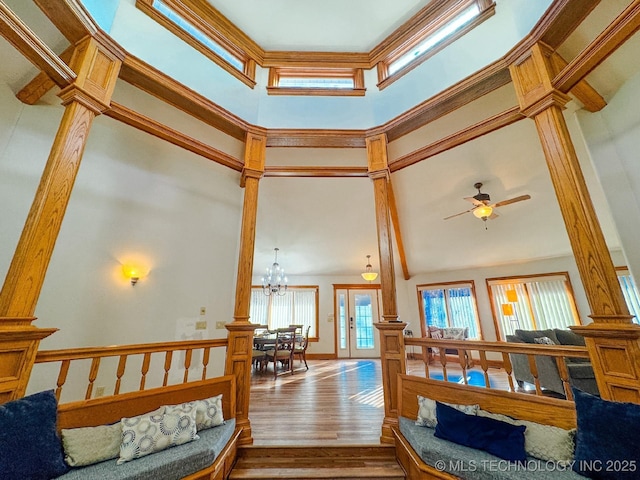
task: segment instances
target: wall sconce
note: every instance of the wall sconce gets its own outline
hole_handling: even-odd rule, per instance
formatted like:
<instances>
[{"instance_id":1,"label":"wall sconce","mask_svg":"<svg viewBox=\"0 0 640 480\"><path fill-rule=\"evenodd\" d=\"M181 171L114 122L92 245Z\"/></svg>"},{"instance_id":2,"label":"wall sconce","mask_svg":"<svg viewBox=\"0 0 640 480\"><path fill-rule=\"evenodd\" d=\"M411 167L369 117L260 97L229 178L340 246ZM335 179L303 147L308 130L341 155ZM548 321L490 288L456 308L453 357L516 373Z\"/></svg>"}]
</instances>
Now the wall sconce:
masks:
<instances>
[{"instance_id":1,"label":"wall sconce","mask_svg":"<svg viewBox=\"0 0 640 480\"><path fill-rule=\"evenodd\" d=\"M141 266L133 264L122 264L122 270L125 277L130 280L132 286L135 286L139 279L143 277L148 273L147 269Z\"/></svg>"}]
</instances>

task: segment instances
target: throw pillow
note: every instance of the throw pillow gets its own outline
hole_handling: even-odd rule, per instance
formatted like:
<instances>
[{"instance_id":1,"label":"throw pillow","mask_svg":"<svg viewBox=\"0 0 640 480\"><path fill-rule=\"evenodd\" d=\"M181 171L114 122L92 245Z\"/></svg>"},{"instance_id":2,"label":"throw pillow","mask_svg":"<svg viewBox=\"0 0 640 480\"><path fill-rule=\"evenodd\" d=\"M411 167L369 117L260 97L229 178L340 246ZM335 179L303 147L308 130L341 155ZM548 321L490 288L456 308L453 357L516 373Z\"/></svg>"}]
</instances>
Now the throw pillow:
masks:
<instances>
[{"instance_id":1,"label":"throw pillow","mask_svg":"<svg viewBox=\"0 0 640 480\"><path fill-rule=\"evenodd\" d=\"M574 470L587 477L601 479L638 479L638 468L637 461L640 448L640 404L607 401L572 387L576 407L577 422L576 444Z\"/></svg>"},{"instance_id":2,"label":"throw pillow","mask_svg":"<svg viewBox=\"0 0 640 480\"><path fill-rule=\"evenodd\" d=\"M190 410L196 408L196 427L198 431L210 428L224 424L224 420L222 406L222 394L213 397L201 400L197 400L190 402L172 406L167 406L165 411L170 412L176 409L187 411L192 411Z\"/></svg>"},{"instance_id":3,"label":"throw pillow","mask_svg":"<svg viewBox=\"0 0 640 480\"><path fill-rule=\"evenodd\" d=\"M442 339L443 337L442 330L440 329L431 330L431 326L430 328L431 338L436 339ZM432 353L435 355L439 355L440 349L437 347L431 347Z\"/></svg>"},{"instance_id":4,"label":"throw pillow","mask_svg":"<svg viewBox=\"0 0 640 480\"><path fill-rule=\"evenodd\" d=\"M65 455L65 461L70 466L77 467L89 465L111 459L119 456L120 447L122 436L122 424L119 422L112 425L104 425L92 427L87 427L71 429L62 429L61 432Z\"/></svg>"},{"instance_id":5,"label":"throw pillow","mask_svg":"<svg viewBox=\"0 0 640 480\"><path fill-rule=\"evenodd\" d=\"M551 338L544 336L540 337L534 338L534 343L538 344L551 345L556 345L556 344Z\"/></svg>"},{"instance_id":6,"label":"throw pillow","mask_svg":"<svg viewBox=\"0 0 640 480\"><path fill-rule=\"evenodd\" d=\"M418 401L419 409L415 425L432 428L435 428L437 424L436 407L436 401L432 399L418 395L417 397ZM447 405L466 414L472 415L476 415L479 408L478 404L470 405L451 404L447 403Z\"/></svg>"},{"instance_id":7,"label":"throw pillow","mask_svg":"<svg viewBox=\"0 0 640 480\"><path fill-rule=\"evenodd\" d=\"M570 330L554 329L554 332L560 344L564 345L585 346L586 344L584 337L575 333Z\"/></svg>"},{"instance_id":8,"label":"throw pillow","mask_svg":"<svg viewBox=\"0 0 640 480\"><path fill-rule=\"evenodd\" d=\"M0 405L0 477L15 480L36 480L54 478L67 472L67 467L64 463L62 445L56 429L57 411L57 401L54 392L50 390L31 395Z\"/></svg>"},{"instance_id":9,"label":"throw pillow","mask_svg":"<svg viewBox=\"0 0 640 480\"><path fill-rule=\"evenodd\" d=\"M522 425L526 427L524 434L525 443L524 446L526 453L533 457L548 461L567 463L572 461L574 457L575 439L575 429L568 430L553 426L540 424L535 422L517 419L504 415L492 413L481 409L479 409L476 415L491 418L515 425Z\"/></svg>"},{"instance_id":10,"label":"throw pillow","mask_svg":"<svg viewBox=\"0 0 640 480\"><path fill-rule=\"evenodd\" d=\"M443 329L443 339L464 340L468 335L468 327L449 327Z\"/></svg>"},{"instance_id":11,"label":"throw pillow","mask_svg":"<svg viewBox=\"0 0 640 480\"><path fill-rule=\"evenodd\" d=\"M445 439L461 445L483 450L505 460L516 462L523 462L527 459L524 447L524 432L527 427L514 425L490 418L466 414L439 402L436 402L437 423L434 435L439 438Z\"/></svg>"},{"instance_id":12,"label":"throw pillow","mask_svg":"<svg viewBox=\"0 0 640 480\"><path fill-rule=\"evenodd\" d=\"M122 431L122 440L119 457L117 464L119 465L128 461L138 458L175 446L190 442L199 438L196 432L196 408L187 412L176 408L170 412L145 414L135 417L121 419Z\"/></svg>"},{"instance_id":13,"label":"throw pillow","mask_svg":"<svg viewBox=\"0 0 640 480\"><path fill-rule=\"evenodd\" d=\"M527 343L534 343L535 338L543 337L547 337L554 341L555 345L560 343L557 338L555 334L554 330L550 329L544 330L526 330L516 329L514 333L518 337L522 340Z\"/></svg>"}]
</instances>

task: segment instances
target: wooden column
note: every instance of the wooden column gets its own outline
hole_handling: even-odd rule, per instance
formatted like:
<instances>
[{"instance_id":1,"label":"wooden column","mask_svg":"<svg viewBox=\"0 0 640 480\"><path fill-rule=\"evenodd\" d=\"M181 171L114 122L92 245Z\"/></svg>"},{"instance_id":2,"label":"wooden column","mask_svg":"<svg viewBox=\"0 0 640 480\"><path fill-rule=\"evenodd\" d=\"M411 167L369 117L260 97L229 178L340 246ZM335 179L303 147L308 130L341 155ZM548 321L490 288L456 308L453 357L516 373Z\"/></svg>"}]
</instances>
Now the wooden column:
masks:
<instances>
[{"instance_id":1,"label":"wooden column","mask_svg":"<svg viewBox=\"0 0 640 480\"><path fill-rule=\"evenodd\" d=\"M383 322L375 324L380 334L381 363L385 412L382 428L381 443L394 443L391 427L398 425L397 410L397 374L406 372L406 364L403 331L407 324L398 322L394 266L392 242L391 218L389 206L389 173L387 155L387 143L385 133L366 138L369 177L373 180L376 221L379 253L381 291L382 295Z\"/></svg>"},{"instance_id":2,"label":"wooden column","mask_svg":"<svg viewBox=\"0 0 640 480\"><path fill-rule=\"evenodd\" d=\"M640 326L633 325L617 277L616 272L592 203L562 112L570 97L553 88L552 80L557 73L552 57L553 51L545 44L536 44L529 52L517 60L510 68L521 110L526 115L534 119L572 248L591 311L592 325L572 328L586 338L601 395L605 399L640 402Z\"/></svg>"},{"instance_id":3,"label":"wooden column","mask_svg":"<svg viewBox=\"0 0 640 480\"><path fill-rule=\"evenodd\" d=\"M4 384L0 398L7 399L23 397L40 339L52 334L56 329L38 329L31 324L41 289L78 170L90 128L94 117L108 108L123 56L121 52L106 40L87 37L76 44L70 67L77 73L76 81L59 92L65 110L33 202L7 274L0 295L0 366L0 383ZM15 374L18 380L3 383L2 378L9 378Z\"/></svg>"},{"instance_id":4,"label":"wooden column","mask_svg":"<svg viewBox=\"0 0 640 480\"><path fill-rule=\"evenodd\" d=\"M225 373L235 375L237 380L236 423L243 429L240 439L241 444L252 444L251 426L248 414L250 397L250 380L251 376L253 335L255 326L249 322L254 251L259 179L263 176L266 153L266 135L249 132L246 139L244 162L240 185L245 188L243 208L234 315L234 321L226 326L229 332Z\"/></svg>"}]
</instances>

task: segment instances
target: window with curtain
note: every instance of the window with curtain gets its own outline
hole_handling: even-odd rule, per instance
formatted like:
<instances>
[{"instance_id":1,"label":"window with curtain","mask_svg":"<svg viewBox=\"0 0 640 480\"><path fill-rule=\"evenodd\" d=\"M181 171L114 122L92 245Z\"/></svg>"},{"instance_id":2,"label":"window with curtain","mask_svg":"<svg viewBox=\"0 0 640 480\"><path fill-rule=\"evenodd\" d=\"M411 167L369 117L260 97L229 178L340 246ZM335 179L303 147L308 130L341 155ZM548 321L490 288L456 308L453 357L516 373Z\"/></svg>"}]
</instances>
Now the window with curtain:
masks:
<instances>
[{"instance_id":1,"label":"window with curtain","mask_svg":"<svg viewBox=\"0 0 640 480\"><path fill-rule=\"evenodd\" d=\"M450 327L469 327L469 339L480 339L481 335L479 325L474 286L472 281L450 283L444 284L417 285L422 322L422 331L425 336L428 326L436 326L441 328Z\"/></svg>"},{"instance_id":2,"label":"window with curtain","mask_svg":"<svg viewBox=\"0 0 640 480\"><path fill-rule=\"evenodd\" d=\"M498 330L497 337L504 341L507 335L512 335L516 329L531 330L540 330L557 328L566 329L571 325L576 325L580 323L568 273L564 272L546 274L523 277L515 277L487 279L487 283Z\"/></svg>"},{"instance_id":3,"label":"window with curtain","mask_svg":"<svg viewBox=\"0 0 640 480\"><path fill-rule=\"evenodd\" d=\"M640 295L638 291L636 283L627 268L616 268L618 278L622 291L624 297L628 307L630 314L635 316L633 320L634 323L640 323Z\"/></svg>"},{"instance_id":4,"label":"window with curtain","mask_svg":"<svg viewBox=\"0 0 640 480\"><path fill-rule=\"evenodd\" d=\"M250 321L255 324L269 325L269 329L284 328L292 324L303 325L303 332L310 326L309 338L318 339L318 286L303 287L297 286L288 288L284 295L264 295L262 287L252 287L250 311Z\"/></svg>"}]
</instances>

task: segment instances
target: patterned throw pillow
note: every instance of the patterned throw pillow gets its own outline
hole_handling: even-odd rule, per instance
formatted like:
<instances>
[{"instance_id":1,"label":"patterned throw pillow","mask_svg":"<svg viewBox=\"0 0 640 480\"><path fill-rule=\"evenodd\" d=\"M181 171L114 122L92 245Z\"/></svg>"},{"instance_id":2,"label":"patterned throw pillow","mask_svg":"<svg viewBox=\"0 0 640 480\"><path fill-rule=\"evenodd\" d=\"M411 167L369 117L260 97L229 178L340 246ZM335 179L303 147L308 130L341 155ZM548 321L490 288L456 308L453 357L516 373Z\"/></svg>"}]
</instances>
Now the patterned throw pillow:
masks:
<instances>
[{"instance_id":1,"label":"patterned throw pillow","mask_svg":"<svg viewBox=\"0 0 640 480\"><path fill-rule=\"evenodd\" d=\"M459 340L463 340L467 337L468 331L468 327L449 327L443 329L443 338L446 339Z\"/></svg>"},{"instance_id":2,"label":"patterned throw pillow","mask_svg":"<svg viewBox=\"0 0 640 480\"><path fill-rule=\"evenodd\" d=\"M534 338L534 343L538 344L551 345L556 345L556 343L550 338L546 336L544 336L540 337Z\"/></svg>"},{"instance_id":3,"label":"patterned throw pillow","mask_svg":"<svg viewBox=\"0 0 640 480\"><path fill-rule=\"evenodd\" d=\"M424 427L435 428L437 424L436 407L436 401L432 399L418 395L418 400L419 410L415 424ZM445 404L468 415L476 415L479 408L478 404L472 405Z\"/></svg>"},{"instance_id":4,"label":"patterned throw pillow","mask_svg":"<svg viewBox=\"0 0 640 480\"><path fill-rule=\"evenodd\" d=\"M436 339L441 339L443 338L442 331L441 329L437 329L435 330L431 330L431 338ZM431 347L432 353L435 355L439 355L439 351L440 349L436 347Z\"/></svg>"},{"instance_id":5,"label":"patterned throw pillow","mask_svg":"<svg viewBox=\"0 0 640 480\"><path fill-rule=\"evenodd\" d=\"M222 406L222 394L203 400L197 400L190 402L172 406L167 406L165 411L170 412L174 409L183 410L189 412L194 409L196 410L196 427L198 431L210 428L224 424L224 420Z\"/></svg>"},{"instance_id":6,"label":"patterned throw pillow","mask_svg":"<svg viewBox=\"0 0 640 480\"><path fill-rule=\"evenodd\" d=\"M92 427L87 427L71 429L62 429L61 433L65 456L65 462L70 466L76 467L89 465L118 457L122 438L122 424L119 422L112 425L104 425Z\"/></svg>"},{"instance_id":7,"label":"patterned throw pillow","mask_svg":"<svg viewBox=\"0 0 640 480\"><path fill-rule=\"evenodd\" d=\"M122 431L122 442L120 446L120 454L117 464L119 465L128 461L138 458L175 446L190 442L199 438L196 432L196 409L187 412L176 408L171 411L158 414L153 412L135 417L121 419Z\"/></svg>"},{"instance_id":8,"label":"patterned throw pillow","mask_svg":"<svg viewBox=\"0 0 640 480\"><path fill-rule=\"evenodd\" d=\"M574 459L575 439L576 429L566 430L558 427L517 419L504 415L489 412L479 409L477 415L502 421L513 425L526 426L524 436L525 440L524 449L530 456L538 458L542 460L566 463L570 463Z\"/></svg>"}]
</instances>

